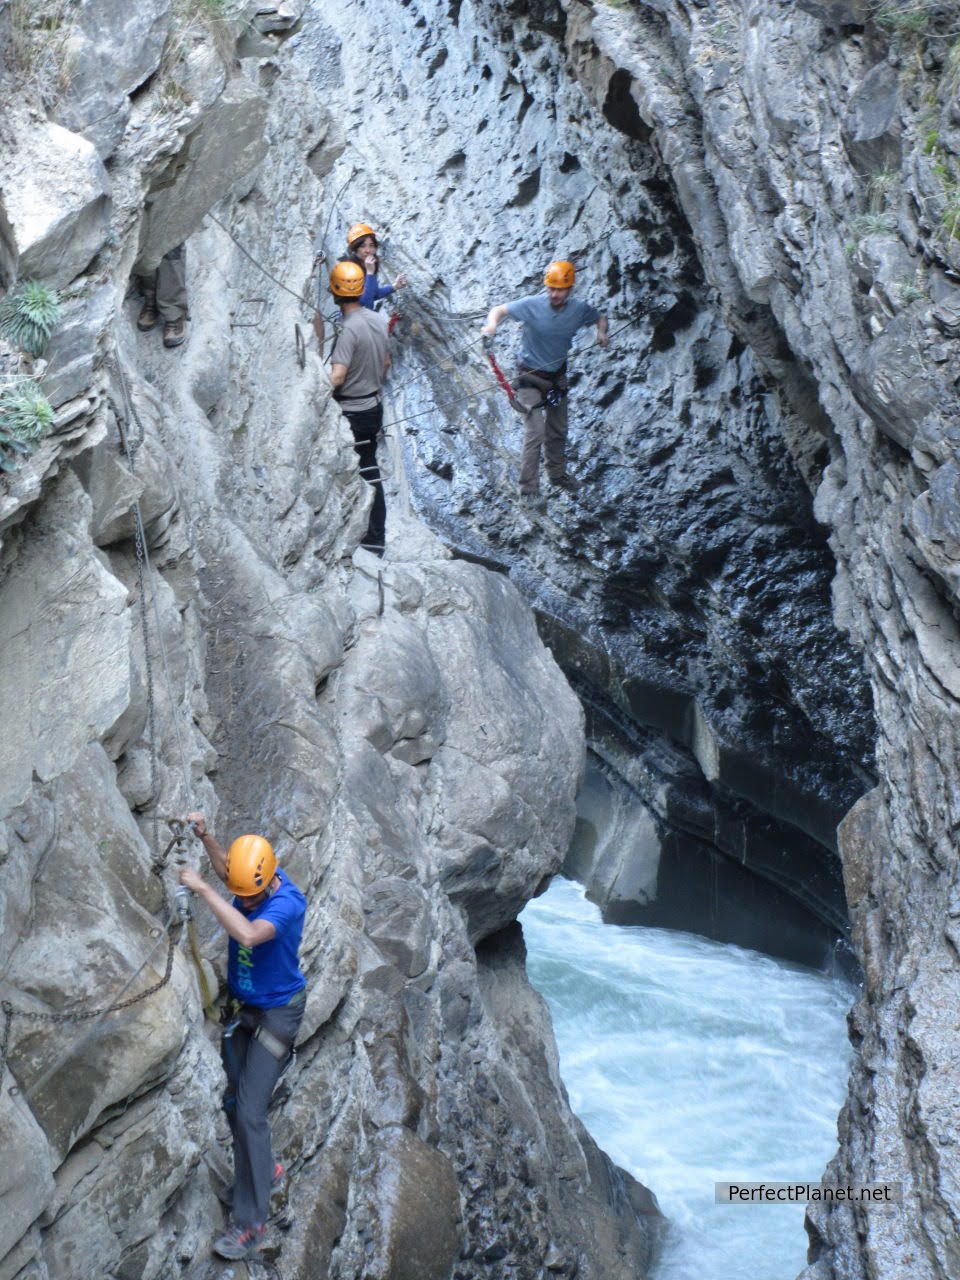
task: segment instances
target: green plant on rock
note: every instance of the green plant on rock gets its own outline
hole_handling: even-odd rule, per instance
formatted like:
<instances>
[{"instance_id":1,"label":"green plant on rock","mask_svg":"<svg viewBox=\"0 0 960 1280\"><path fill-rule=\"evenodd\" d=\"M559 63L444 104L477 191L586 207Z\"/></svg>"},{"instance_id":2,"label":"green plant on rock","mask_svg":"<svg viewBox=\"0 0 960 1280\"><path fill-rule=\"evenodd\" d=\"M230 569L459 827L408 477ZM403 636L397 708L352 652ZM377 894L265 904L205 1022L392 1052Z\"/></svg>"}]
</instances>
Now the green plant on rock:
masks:
<instances>
[{"instance_id":1,"label":"green plant on rock","mask_svg":"<svg viewBox=\"0 0 960 1280\"><path fill-rule=\"evenodd\" d=\"M41 283L29 280L20 282L0 303L0 332L18 349L32 356L40 356L60 316L60 301L56 291Z\"/></svg>"},{"instance_id":2,"label":"green plant on rock","mask_svg":"<svg viewBox=\"0 0 960 1280\"><path fill-rule=\"evenodd\" d=\"M942 76L942 81L945 92L950 96L956 96L960 89L960 39L955 39L948 48L944 61Z\"/></svg>"},{"instance_id":3,"label":"green plant on rock","mask_svg":"<svg viewBox=\"0 0 960 1280\"><path fill-rule=\"evenodd\" d=\"M42 437L53 427L55 417L53 408L32 379L22 378L0 385L0 471L9 472L16 470L22 458L34 450Z\"/></svg>"},{"instance_id":4,"label":"green plant on rock","mask_svg":"<svg viewBox=\"0 0 960 1280\"><path fill-rule=\"evenodd\" d=\"M891 234L896 230L894 219L888 212L868 212L854 218L850 224L850 230L856 244L866 236L875 235Z\"/></svg>"},{"instance_id":5,"label":"green plant on rock","mask_svg":"<svg viewBox=\"0 0 960 1280\"><path fill-rule=\"evenodd\" d=\"M877 23L891 31L897 33L920 35L926 32L929 25L934 0L872 0L870 8Z\"/></svg>"},{"instance_id":6,"label":"green plant on rock","mask_svg":"<svg viewBox=\"0 0 960 1280\"><path fill-rule=\"evenodd\" d=\"M70 41L75 29L79 0L8 0L9 32L3 58L17 80L32 87L48 107L54 103L61 92L69 85L71 73Z\"/></svg>"},{"instance_id":7,"label":"green plant on rock","mask_svg":"<svg viewBox=\"0 0 960 1280\"><path fill-rule=\"evenodd\" d=\"M960 240L960 183L954 182L945 187L945 204L941 217L941 225L950 238Z\"/></svg>"},{"instance_id":8,"label":"green plant on rock","mask_svg":"<svg viewBox=\"0 0 960 1280\"><path fill-rule=\"evenodd\" d=\"M871 177L868 186L868 212L876 215L883 214L887 207L894 187L899 180L899 175L896 170L885 168L880 170Z\"/></svg>"}]
</instances>

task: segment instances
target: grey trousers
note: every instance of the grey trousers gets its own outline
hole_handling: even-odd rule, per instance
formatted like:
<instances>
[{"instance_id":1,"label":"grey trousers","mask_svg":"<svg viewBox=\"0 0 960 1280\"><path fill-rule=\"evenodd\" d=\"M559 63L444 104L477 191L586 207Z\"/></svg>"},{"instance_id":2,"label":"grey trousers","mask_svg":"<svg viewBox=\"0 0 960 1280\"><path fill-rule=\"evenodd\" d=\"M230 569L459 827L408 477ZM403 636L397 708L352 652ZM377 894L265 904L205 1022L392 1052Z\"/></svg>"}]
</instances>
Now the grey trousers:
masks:
<instances>
[{"instance_id":1,"label":"grey trousers","mask_svg":"<svg viewBox=\"0 0 960 1280\"><path fill-rule=\"evenodd\" d=\"M185 246L181 244L164 256L155 272L138 277L138 283L145 300L154 302L163 321L174 321L188 317L188 307L186 285L186 265Z\"/></svg>"},{"instance_id":2,"label":"grey trousers","mask_svg":"<svg viewBox=\"0 0 960 1280\"><path fill-rule=\"evenodd\" d=\"M519 481L520 492L535 493L540 489L540 454L543 447L547 475L552 480L559 480L566 472L566 444L568 428L567 398L565 394L556 404L545 404L544 395L538 388L520 386L517 392L517 399L531 410L527 417ZM565 391L566 380L562 379L562 385Z\"/></svg>"},{"instance_id":3,"label":"grey trousers","mask_svg":"<svg viewBox=\"0 0 960 1280\"><path fill-rule=\"evenodd\" d=\"M292 1047L305 1009L305 997L292 1004L264 1010L243 1006L235 1023L225 1029L220 1048L227 1082L222 1101L233 1135L234 1161L233 1220L242 1227L265 1224L268 1216L274 1161L267 1112L272 1093L288 1059L279 1060L254 1035L260 1022L275 1037Z\"/></svg>"}]
</instances>

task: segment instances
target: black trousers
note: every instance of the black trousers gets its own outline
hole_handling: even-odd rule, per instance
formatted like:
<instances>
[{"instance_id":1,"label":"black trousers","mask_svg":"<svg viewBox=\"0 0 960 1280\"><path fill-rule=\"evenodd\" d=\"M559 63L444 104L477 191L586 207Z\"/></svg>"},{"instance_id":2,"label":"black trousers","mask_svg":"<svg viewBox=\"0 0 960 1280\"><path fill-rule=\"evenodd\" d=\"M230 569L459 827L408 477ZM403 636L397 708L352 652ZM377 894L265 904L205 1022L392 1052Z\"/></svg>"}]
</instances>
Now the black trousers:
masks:
<instances>
[{"instance_id":1,"label":"black trousers","mask_svg":"<svg viewBox=\"0 0 960 1280\"><path fill-rule=\"evenodd\" d=\"M382 428L383 416L382 403L373 408L354 412L343 410L353 433L361 477L374 488L374 498L367 529L362 541L362 546L381 552L385 545L386 503L377 457L377 440Z\"/></svg>"}]
</instances>

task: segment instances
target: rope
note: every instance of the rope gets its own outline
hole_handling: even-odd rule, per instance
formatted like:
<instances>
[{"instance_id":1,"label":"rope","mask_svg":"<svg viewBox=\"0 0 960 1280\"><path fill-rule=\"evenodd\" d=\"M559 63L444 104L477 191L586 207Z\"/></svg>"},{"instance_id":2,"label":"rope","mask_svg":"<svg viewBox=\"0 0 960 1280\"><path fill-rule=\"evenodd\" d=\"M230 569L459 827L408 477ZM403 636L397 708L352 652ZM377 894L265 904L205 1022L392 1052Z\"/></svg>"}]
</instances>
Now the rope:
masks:
<instances>
[{"instance_id":1,"label":"rope","mask_svg":"<svg viewBox=\"0 0 960 1280\"><path fill-rule=\"evenodd\" d=\"M155 756L156 752L154 685L152 667L149 651L145 583L150 583L150 595L165 686L172 713L176 705L162 631L152 570L139 500L133 506L138 583L147 681L148 715L151 726L151 780L154 785L152 793L156 798L159 790ZM118 373L128 418L132 415L140 432L137 448L142 444L145 434L144 427L134 406L119 359L114 355L113 364ZM191 780L178 717L173 713L172 717L187 802L191 795ZM131 450L122 419L117 418L122 449L130 461L131 469L135 475L136 449Z\"/></svg>"},{"instance_id":2,"label":"rope","mask_svg":"<svg viewBox=\"0 0 960 1280\"><path fill-rule=\"evenodd\" d=\"M441 367L442 364L454 361L460 356L482 341L482 337L478 336L456 351L420 368L396 387L391 387L391 395L396 395L407 386L416 381L432 369Z\"/></svg>"},{"instance_id":3,"label":"rope","mask_svg":"<svg viewBox=\"0 0 960 1280\"><path fill-rule=\"evenodd\" d=\"M311 312L322 314L319 307L290 288L270 271L248 250L231 230L210 211L206 214L220 229L226 233L243 255L282 290L298 300L301 304Z\"/></svg>"},{"instance_id":4,"label":"rope","mask_svg":"<svg viewBox=\"0 0 960 1280\"><path fill-rule=\"evenodd\" d=\"M384 431L401 423L415 419L426 414L431 413L454 404L462 404L468 401L479 399L494 392L501 391L500 386L492 382L490 386L479 391L462 395L454 399L433 404L427 408L416 413L397 418L388 423L384 424Z\"/></svg>"},{"instance_id":5,"label":"rope","mask_svg":"<svg viewBox=\"0 0 960 1280\"><path fill-rule=\"evenodd\" d=\"M384 425L384 431L402 423L449 406L480 398L493 392L503 389L499 382L479 391L466 394L451 400L435 403L426 409L395 419ZM630 326L641 313L639 309L630 318L607 335L608 342L614 336ZM596 340L588 345L571 350L570 356L582 354L601 344ZM391 396L395 394L414 379L409 379L398 388L391 388ZM480 340L479 338L461 350L466 350ZM453 360L459 352L447 358ZM430 365L428 369L436 366ZM419 373L413 377L419 377Z\"/></svg>"}]
</instances>

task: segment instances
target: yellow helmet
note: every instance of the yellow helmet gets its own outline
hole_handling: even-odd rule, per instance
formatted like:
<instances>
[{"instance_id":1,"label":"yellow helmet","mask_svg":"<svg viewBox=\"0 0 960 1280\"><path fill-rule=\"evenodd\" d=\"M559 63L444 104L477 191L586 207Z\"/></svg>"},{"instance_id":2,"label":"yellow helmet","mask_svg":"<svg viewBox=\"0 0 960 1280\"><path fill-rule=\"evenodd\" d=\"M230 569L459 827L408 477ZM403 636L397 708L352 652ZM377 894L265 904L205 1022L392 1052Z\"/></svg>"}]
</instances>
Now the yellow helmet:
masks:
<instances>
[{"instance_id":1,"label":"yellow helmet","mask_svg":"<svg viewBox=\"0 0 960 1280\"><path fill-rule=\"evenodd\" d=\"M550 263L545 272L544 283L547 287L562 289L571 288L574 284L576 273L574 265L567 260L558 260Z\"/></svg>"},{"instance_id":2,"label":"yellow helmet","mask_svg":"<svg viewBox=\"0 0 960 1280\"><path fill-rule=\"evenodd\" d=\"M373 238L377 244L377 236L375 231L370 225L363 223L358 223L351 226L348 231L346 239L348 249L352 249L357 242L368 236Z\"/></svg>"},{"instance_id":3,"label":"yellow helmet","mask_svg":"<svg viewBox=\"0 0 960 1280\"><path fill-rule=\"evenodd\" d=\"M329 292L338 298L359 298L363 292L365 281L365 271L356 262L344 261L336 264L331 271L329 279Z\"/></svg>"},{"instance_id":4,"label":"yellow helmet","mask_svg":"<svg viewBox=\"0 0 960 1280\"><path fill-rule=\"evenodd\" d=\"M231 892L240 897L252 897L268 888L276 872L277 860L271 845L266 839L258 835L246 834L235 839L228 850L226 862L227 886Z\"/></svg>"}]
</instances>

